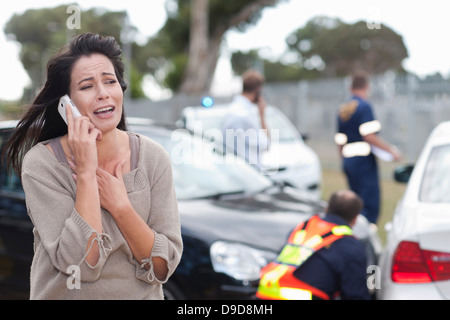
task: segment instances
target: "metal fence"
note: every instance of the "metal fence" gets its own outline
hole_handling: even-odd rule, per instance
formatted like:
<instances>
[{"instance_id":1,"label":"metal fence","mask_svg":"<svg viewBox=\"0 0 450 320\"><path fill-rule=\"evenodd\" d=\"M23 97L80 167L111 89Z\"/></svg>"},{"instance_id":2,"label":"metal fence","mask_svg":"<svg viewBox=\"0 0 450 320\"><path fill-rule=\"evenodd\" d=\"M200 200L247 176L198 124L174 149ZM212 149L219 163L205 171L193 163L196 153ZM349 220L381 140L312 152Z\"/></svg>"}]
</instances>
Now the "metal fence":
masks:
<instances>
[{"instance_id":1,"label":"metal fence","mask_svg":"<svg viewBox=\"0 0 450 320\"><path fill-rule=\"evenodd\" d=\"M375 116L382 124L381 136L387 141L395 145L403 152L405 160L411 162L415 161L432 129L439 123L450 119L450 83L442 78L422 80L410 75L399 75L389 72L383 75L371 78L371 95L370 100L374 109ZM334 137L337 121L336 117L339 105L349 97L350 78L332 79L283 83L268 83L263 90L268 103L279 108L289 117L300 132L309 134L309 145L325 150L330 149L336 152ZM168 122L173 122L177 120L183 108L187 106L199 105L200 97L178 95L169 100L161 101L151 101L147 100L128 102L126 107L128 116L140 116ZM217 103L230 102L232 97L215 97Z\"/></svg>"}]
</instances>

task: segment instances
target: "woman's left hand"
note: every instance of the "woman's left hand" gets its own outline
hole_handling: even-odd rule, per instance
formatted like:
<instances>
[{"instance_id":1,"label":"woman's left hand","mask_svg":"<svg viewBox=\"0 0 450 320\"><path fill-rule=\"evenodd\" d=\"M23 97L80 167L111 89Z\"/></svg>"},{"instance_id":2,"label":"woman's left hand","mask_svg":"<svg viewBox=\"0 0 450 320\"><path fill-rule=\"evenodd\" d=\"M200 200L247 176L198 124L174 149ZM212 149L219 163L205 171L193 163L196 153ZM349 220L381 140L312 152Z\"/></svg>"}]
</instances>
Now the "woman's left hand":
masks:
<instances>
[{"instance_id":1,"label":"woman's left hand","mask_svg":"<svg viewBox=\"0 0 450 320\"><path fill-rule=\"evenodd\" d=\"M96 172L101 206L112 214L119 212L119 213L129 209L131 205L127 195L127 191L124 183L123 176L123 168L125 161L117 161L114 171L114 176L105 170L98 168Z\"/></svg>"}]
</instances>

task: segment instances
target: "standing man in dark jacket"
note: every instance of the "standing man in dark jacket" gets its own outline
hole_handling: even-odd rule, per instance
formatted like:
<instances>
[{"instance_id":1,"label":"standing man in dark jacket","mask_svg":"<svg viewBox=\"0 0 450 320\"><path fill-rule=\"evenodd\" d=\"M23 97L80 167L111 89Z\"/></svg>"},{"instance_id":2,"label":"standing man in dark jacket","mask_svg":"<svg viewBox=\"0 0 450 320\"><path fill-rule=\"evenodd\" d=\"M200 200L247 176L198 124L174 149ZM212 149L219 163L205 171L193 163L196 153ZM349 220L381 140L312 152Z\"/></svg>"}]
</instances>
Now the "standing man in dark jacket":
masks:
<instances>
[{"instance_id":1,"label":"standing man in dark jacket","mask_svg":"<svg viewBox=\"0 0 450 320\"><path fill-rule=\"evenodd\" d=\"M335 137L335 142L339 145L339 150L342 160L343 170L347 178L349 187L363 199L365 205L362 214L372 223L376 224L379 215L380 205L380 193L378 169L376 155L387 161L400 161L401 155L397 149L384 141L378 135L381 129L381 125L379 121L375 119L371 104L367 101L369 92L369 85L367 73L360 71L353 75L351 90L352 97L345 103L340 106L338 117L338 131Z\"/></svg>"}]
</instances>

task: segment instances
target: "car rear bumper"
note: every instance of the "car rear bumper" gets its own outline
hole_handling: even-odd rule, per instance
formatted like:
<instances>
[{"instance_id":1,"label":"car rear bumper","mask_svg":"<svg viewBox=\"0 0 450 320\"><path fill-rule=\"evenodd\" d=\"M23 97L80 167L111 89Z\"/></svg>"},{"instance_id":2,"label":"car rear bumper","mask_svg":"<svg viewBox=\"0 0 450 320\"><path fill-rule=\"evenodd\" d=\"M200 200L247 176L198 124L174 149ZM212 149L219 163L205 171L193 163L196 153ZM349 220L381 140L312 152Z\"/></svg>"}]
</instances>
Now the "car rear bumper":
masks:
<instances>
[{"instance_id":1,"label":"car rear bumper","mask_svg":"<svg viewBox=\"0 0 450 320\"><path fill-rule=\"evenodd\" d=\"M414 284L399 284L391 282L388 284L383 284L381 288L376 291L376 298L379 300L442 300L444 299L438 290L434 283Z\"/></svg>"}]
</instances>

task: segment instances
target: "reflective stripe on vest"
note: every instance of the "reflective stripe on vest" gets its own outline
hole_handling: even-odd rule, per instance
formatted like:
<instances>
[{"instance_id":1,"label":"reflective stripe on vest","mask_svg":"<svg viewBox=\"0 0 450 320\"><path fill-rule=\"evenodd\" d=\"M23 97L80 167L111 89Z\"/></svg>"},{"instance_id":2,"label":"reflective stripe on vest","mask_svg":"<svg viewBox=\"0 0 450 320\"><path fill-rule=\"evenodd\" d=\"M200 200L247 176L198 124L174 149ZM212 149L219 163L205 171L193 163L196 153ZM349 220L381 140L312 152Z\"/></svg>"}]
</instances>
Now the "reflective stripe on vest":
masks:
<instances>
[{"instance_id":1,"label":"reflective stripe on vest","mask_svg":"<svg viewBox=\"0 0 450 320\"><path fill-rule=\"evenodd\" d=\"M257 294L260 299L281 299L310 300L314 297L322 299L329 299L328 295L322 291L309 285L293 276L294 271L308 259L313 253L322 248L345 236L353 234L351 228L347 226L334 224L324 221L317 216L313 216L307 221L296 227L289 237L288 242L284 247L276 261L271 263L262 269L260 282Z\"/></svg>"},{"instance_id":2,"label":"reflective stripe on vest","mask_svg":"<svg viewBox=\"0 0 450 320\"><path fill-rule=\"evenodd\" d=\"M342 155L346 158L350 158L360 156L369 156L372 151L371 146L368 142L364 141L359 141L348 143L348 136L345 134L340 132L335 134L334 139L336 144L342 147ZM366 122L360 125L359 130L360 135L363 137L367 136L371 134L375 134L381 131L381 123L376 120Z\"/></svg>"},{"instance_id":3,"label":"reflective stripe on vest","mask_svg":"<svg viewBox=\"0 0 450 320\"><path fill-rule=\"evenodd\" d=\"M342 156L346 158L350 158L360 156L369 156L371 153L371 146L369 143L365 142L352 142L354 143L349 143L344 145L342 151Z\"/></svg>"},{"instance_id":4,"label":"reflective stripe on vest","mask_svg":"<svg viewBox=\"0 0 450 320\"><path fill-rule=\"evenodd\" d=\"M313 216L312 218L297 227L291 234L288 240L288 242L283 249L277 259L278 262L298 267L303 263L315 252L321 248L330 244L343 236L353 234L351 228L345 225L337 225L326 222L322 220L317 216Z\"/></svg>"},{"instance_id":5,"label":"reflective stripe on vest","mask_svg":"<svg viewBox=\"0 0 450 320\"><path fill-rule=\"evenodd\" d=\"M363 141L355 142L348 143L348 136L342 133L336 133L334 139L336 144L342 147L342 156L346 158L361 156L369 156L371 152L371 145L367 142Z\"/></svg>"},{"instance_id":6,"label":"reflective stripe on vest","mask_svg":"<svg viewBox=\"0 0 450 320\"><path fill-rule=\"evenodd\" d=\"M290 300L312 300L312 295L311 291L303 289L292 287L284 287L280 285L280 279L284 276L289 273L291 267L286 265L280 265L273 263L266 267L266 272L264 276L261 280L258 291L258 297L262 299Z\"/></svg>"}]
</instances>

